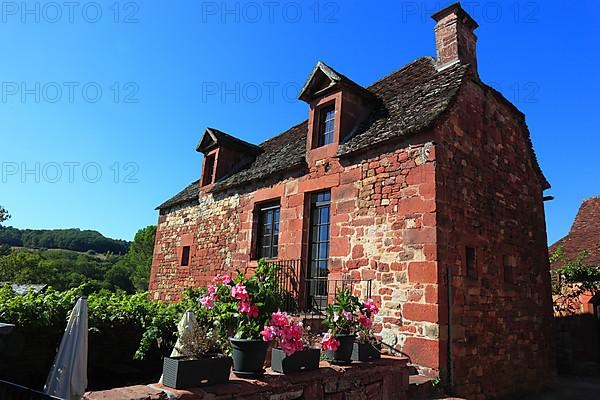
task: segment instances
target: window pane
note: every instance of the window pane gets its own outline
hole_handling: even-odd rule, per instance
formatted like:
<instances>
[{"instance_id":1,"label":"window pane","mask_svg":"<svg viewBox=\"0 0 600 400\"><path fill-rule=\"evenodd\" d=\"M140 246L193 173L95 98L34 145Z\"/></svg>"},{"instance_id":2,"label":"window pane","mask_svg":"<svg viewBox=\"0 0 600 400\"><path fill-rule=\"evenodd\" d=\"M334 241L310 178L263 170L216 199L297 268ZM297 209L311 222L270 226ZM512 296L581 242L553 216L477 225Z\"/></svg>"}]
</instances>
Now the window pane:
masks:
<instances>
[{"instance_id":1,"label":"window pane","mask_svg":"<svg viewBox=\"0 0 600 400\"><path fill-rule=\"evenodd\" d=\"M257 235L257 256L260 258L272 258L277 257L277 251L279 228L279 224L280 210L278 205L268 204L258 210L258 223L259 223Z\"/></svg>"},{"instance_id":2,"label":"window pane","mask_svg":"<svg viewBox=\"0 0 600 400\"><path fill-rule=\"evenodd\" d=\"M190 254L190 246L184 246L182 250L181 266L189 266Z\"/></svg>"},{"instance_id":3,"label":"window pane","mask_svg":"<svg viewBox=\"0 0 600 400\"><path fill-rule=\"evenodd\" d=\"M333 143L333 135L335 127L335 108L332 106L322 109L319 115L319 130L318 145L321 146Z\"/></svg>"}]
</instances>

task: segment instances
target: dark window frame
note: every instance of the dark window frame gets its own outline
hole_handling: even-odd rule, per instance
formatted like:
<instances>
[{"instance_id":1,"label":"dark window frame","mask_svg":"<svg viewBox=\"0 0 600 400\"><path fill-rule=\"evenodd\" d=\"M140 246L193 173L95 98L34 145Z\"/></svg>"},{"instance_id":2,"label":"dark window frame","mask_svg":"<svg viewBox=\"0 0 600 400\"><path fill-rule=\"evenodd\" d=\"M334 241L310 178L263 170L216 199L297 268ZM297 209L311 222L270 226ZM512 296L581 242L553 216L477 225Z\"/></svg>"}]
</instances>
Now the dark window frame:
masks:
<instances>
[{"instance_id":1,"label":"dark window frame","mask_svg":"<svg viewBox=\"0 0 600 400\"><path fill-rule=\"evenodd\" d=\"M328 299L328 284L329 262L331 247L331 190L325 190L317 192L311 194L310 199L309 222L309 266L307 272L307 276L309 283L307 287L308 293L309 309L313 306L319 309L327 305Z\"/></svg>"},{"instance_id":2,"label":"dark window frame","mask_svg":"<svg viewBox=\"0 0 600 400\"><path fill-rule=\"evenodd\" d=\"M280 215L281 206L279 201L270 201L272 202L262 203L255 208L257 228L256 226L255 258L258 259L264 258L269 259L277 259L279 243L278 242L279 237Z\"/></svg>"},{"instance_id":3,"label":"dark window frame","mask_svg":"<svg viewBox=\"0 0 600 400\"><path fill-rule=\"evenodd\" d=\"M214 181L215 175L216 153L212 153L205 156L206 158L204 164L204 168L202 178L202 186L211 185Z\"/></svg>"},{"instance_id":4,"label":"dark window frame","mask_svg":"<svg viewBox=\"0 0 600 400\"><path fill-rule=\"evenodd\" d=\"M328 103L318 108L318 114L317 135L316 139L317 147L325 146L334 143L335 129L336 128L335 124L336 110L335 103Z\"/></svg>"},{"instance_id":5,"label":"dark window frame","mask_svg":"<svg viewBox=\"0 0 600 400\"><path fill-rule=\"evenodd\" d=\"M181 267L189 267L191 258L191 246L183 246L182 248L180 264Z\"/></svg>"},{"instance_id":6,"label":"dark window frame","mask_svg":"<svg viewBox=\"0 0 600 400\"><path fill-rule=\"evenodd\" d=\"M514 256L504 255L503 258L503 282L506 284L514 284L514 270L516 267L516 259Z\"/></svg>"},{"instance_id":7,"label":"dark window frame","mask_svg":"<svg viewBox=\"0 0 600 400\"><path fill-rule=\"evenodd\" d=\"M473 246L465 246L465 273L468 279L478 279L478 255L477 248Z\"/></svg>"}]
</instances>

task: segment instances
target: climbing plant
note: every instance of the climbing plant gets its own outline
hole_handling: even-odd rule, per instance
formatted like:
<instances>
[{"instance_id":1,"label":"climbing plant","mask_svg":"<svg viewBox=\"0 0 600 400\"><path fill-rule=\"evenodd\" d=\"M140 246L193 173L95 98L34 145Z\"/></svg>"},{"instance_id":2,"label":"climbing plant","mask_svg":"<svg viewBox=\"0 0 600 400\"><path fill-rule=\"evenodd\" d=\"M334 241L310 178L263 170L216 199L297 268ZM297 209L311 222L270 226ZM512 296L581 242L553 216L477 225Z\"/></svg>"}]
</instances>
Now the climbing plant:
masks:
<instances>
[{"instance_id":1,"label":"climbing plant","mask_svg":"<svg viewBox=\"0 0 600 400\"><path fill-rule=\"evenodd\" d=\"M594 294L600 292L600 267L588 265L585 261L588 255L588 251L582 250L575 259L570 260L565 254L563 246L559 246L550 256L550 263L562 266L553 272L553 303L555 312L562 315L567 315L575 313L580 308L580 296L586 293Z\"/></svg>"}]
</instances>

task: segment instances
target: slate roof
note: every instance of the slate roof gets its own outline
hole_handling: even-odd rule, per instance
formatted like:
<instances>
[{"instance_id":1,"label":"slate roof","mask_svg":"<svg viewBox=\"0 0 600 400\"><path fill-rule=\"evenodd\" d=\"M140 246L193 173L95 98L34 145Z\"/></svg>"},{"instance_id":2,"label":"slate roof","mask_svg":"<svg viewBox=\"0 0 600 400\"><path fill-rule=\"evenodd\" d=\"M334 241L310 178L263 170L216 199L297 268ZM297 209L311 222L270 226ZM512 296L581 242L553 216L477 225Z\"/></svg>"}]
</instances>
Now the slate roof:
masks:
<instances>
[{"instance_id":1,"label":"slate roof","mask_svg":"<svg viewBox=\"0 0 600 400\"><path fill-rule=\"evenodd\" d=\"M577 215L567 236L564 237L552 245L549 250L551 255L561 244L563 246L565 255L567 259L572 260L576 258L581 250L587 250L589 253L584 263L591 265L600 266L600 196L596 196L588 199L583 202L578 211ZM561 265L553 265L552 268L557 268Z\"/></svg>"},{"instance_id":2,"label":"slate roof","mask_svg":"<svg viewBox=\"0 0 600 400\"><path fill-rule=\"evenodd\" d=\"M157 207L155 209L163 209L170 208L177 205L181 204L190 203L199 203L199 184L200 180L196 180L190 184L185 188L174 196Z\"/></svg>"}]
</instances>

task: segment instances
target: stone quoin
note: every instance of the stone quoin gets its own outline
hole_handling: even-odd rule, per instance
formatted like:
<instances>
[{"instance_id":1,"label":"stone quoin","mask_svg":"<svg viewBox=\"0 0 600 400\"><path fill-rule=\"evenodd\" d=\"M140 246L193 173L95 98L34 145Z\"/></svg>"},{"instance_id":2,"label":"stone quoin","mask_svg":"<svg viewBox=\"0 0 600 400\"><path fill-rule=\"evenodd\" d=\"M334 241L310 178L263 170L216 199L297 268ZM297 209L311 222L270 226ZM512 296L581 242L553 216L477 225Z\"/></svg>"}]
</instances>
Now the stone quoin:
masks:
<instances>
[{"instance_id":1,"label":"stone quoin","mask_svg":"<svg viewBox=\"0 0 600 400\"><path fill-rule=\"evenodd\" d=\"M457 3L434 14L437 58L421 57L365 88L323 63L317 63L299 97L308 104L308 119L257 146L213 128L207 128L196 150L204 154L202 177L158 207L160 211L150 285L151 294L156 300L177 301L185 288L204 286L217 273L252 270L262 255L287 261L301 259L309 274L324 266L330 279L372 280L372 296L382 311L375 318L375 331L385 342L408 354L423 373L438 377L454 394L471 399L491 398L545 386L554 379L551 290L542 192L550 187L537 163L524 115L501 94L481 81L476 65L476 23Z\"/></svg>"}]
</instances>

